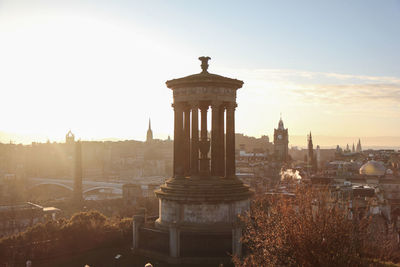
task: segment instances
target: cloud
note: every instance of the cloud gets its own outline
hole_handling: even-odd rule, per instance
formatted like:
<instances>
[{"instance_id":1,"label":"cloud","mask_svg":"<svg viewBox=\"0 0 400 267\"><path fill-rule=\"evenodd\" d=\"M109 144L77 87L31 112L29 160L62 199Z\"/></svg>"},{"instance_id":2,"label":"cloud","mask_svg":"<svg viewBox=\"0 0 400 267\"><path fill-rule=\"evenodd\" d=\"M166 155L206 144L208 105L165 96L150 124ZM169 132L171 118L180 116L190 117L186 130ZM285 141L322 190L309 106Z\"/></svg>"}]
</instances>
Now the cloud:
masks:
<instances>
[{"instance_id":1,"label":"cloud","mask_svg":"<svg viewBox=\"0 0 400 267\"><path fill-rule=\"evenodd\" d=\"M332 77L341 80L348 80L353 79L362 81L367 82L377 82L392 83L396 83L400 84L400 78L395 77L381 76L375 76L355 75L348 74L328 73L319 73L322 75L328 77Z\"/></svg>"},{"instance_id":2,"label":"cloud","mask_svg":"<svg viewBox=\"0 0 400 267\"><path fill-rule=\"evenodd\" d=\"M302 98L305 102L314 101L320 101L326 104L364 104L368 103L383 104L395 104L400 102L400 84L393 84L377 83L375 84L341 84L337 85L327 84L304 85L292 91L292 93Z\"/></svg>"},{"instance_id":3,"label":"cloud","mask_svg":"<svg viewBox=\"0 0 400 267\"><path fill-rule=\"evenodd\" d=\"M325 104L340 105L374 103L375 104L398 104L400 101L400 77L358 75L327 72L315 72L287 69L256 69L254 70L242 70L236 71L247 83L250 90L254 90L260 92L270 93L274 91L307 103L311 102Z\"/></svg>"}]
</instances>

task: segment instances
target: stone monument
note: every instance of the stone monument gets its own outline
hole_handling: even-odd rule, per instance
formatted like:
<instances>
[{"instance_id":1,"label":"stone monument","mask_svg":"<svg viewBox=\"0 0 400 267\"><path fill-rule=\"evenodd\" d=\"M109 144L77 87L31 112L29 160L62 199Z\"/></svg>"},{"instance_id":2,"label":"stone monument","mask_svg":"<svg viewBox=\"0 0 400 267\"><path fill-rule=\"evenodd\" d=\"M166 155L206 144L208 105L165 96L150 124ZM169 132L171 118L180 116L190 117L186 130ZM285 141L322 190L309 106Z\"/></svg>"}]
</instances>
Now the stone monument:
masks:
<instances>
[{"instance_id":1,"label":"stone monument","mask_svg":"<svg viewBox=\"0 0 400 267\"><path fill-rule=\"evenodd\" d=\"M167 181L155 193L160 203L158 219L153 222L143 222L143 218L134 218L134 248L150 256L167 254L164 260L173 263L208 263L229 262L231 254L241 255L241 245L240 240L242 229L237 216L250 209L250 197L254 193L235 176L235 123L236 91L244 85L242 81L208 73L208 63L209 57L200 57L202 73L167 81L165 85L173 91L174 125L174 150L173 177ZM141 245L146 241L146 237L158 242L164 242L166 246L160 245ZM211 139L208 135L207 113L211 108ZM151 234L143 229L152 230Z\"/></svg>"}]
</instances>

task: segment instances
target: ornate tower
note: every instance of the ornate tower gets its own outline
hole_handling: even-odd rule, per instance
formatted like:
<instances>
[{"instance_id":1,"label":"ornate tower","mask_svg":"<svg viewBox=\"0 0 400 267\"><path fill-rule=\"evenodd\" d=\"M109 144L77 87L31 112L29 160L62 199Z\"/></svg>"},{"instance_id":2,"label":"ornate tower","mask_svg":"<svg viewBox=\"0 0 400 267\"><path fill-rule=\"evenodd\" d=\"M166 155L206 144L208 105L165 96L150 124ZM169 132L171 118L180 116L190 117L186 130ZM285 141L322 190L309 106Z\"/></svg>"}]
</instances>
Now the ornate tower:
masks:
<instances>
[{"instance_id":1,"label":"ornate tower","mask_svg":"<svg viewBox=\"0 0 400 267\"><path fill-rule=\"evenodd\" d=\"M288 137L288 131L287 127L285 130L282 118L280 118L277 129L274 129L274 153L277 159L281 161L287 161L288 159L288 142L289 144Z\"/></svg>"},{"instance_id":2,"label":"ornate tower","mask_svg":"<svg viewBox=\"0 0 400 267\"><path fill-rule=\"evenodd\" d=\"M151 142L153 139L153 133L151 127L151 121L149 118L149 123L147 133L146 142Z\"/></svg>"},{"instance_id":3,"label":"ornate tower","mask_svg":"<svg viewBox=\"0 0 400 267\"><path fill-rule=\"evenodd\" d=\"M70 129L66 135L66 144L74 144L75 140L75 136L71 131Z\"/></svg>"},{"instance_id":4,"label":"ornate tower","mask_svg":"<svg viewBox=\"0 0 400 267\"><path fill-rule=\"evenodd\" d=\"M311 130L310 133L308 136L308 163L309 169L314 169L314 157L313 144Z\"/></svg>"},{"instance_id":5,"label":"ornate tower","mask_svg":"<svg viewBox=\"0 0 400 267\"><path fill-rule=\"evenodd\" d=\"M236 177L235 164L235 126L236 90L242 87L243 82L238 80L208 73L208 63L209 57L200 57L203 72L182 78L167 81L165 85L173 91L174 127L174 133L173 176L155 192L160 204L159 213L159 218L154 222L154 226L160 234L159 247L168 242L164 251L153 251L159 253L167 252L163 259L172 262L198 263L214 262L217 266L221 259L229 263L229 254L241 255L241 245L240 240L242 229L238 221L238 215L248 210L250 206L250 198L253 192ZM211 111L211 140L207 134L209 127L207 120L207 112ZM141 248L140 237L135 236L134 248Z\"/></svg>"}]
</instances>

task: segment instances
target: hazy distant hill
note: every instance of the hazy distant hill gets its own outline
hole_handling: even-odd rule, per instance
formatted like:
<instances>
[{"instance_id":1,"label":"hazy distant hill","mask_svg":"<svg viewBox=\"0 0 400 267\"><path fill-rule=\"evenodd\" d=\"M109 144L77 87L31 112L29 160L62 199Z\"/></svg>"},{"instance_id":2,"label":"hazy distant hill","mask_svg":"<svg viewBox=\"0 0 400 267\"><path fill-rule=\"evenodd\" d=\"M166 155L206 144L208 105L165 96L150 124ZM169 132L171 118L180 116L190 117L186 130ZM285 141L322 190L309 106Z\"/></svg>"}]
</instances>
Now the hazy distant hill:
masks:
<instances>
[{"instance_id":1,"label":"hazy distant hill","mask_svg":"<svg viewBox=\"0 0 400 267\"><path fill-rule=\"evenodd\" d=\"M17 144L21 143L24 144L29 144L33 142L44 142L48 141L44 138L32 138L31 136L4 132L0 131L0 142L3 143L9 143L11 142Z\"/></svg>"},{"instance_id":2,"label":"hazy distant hill","mask_svg":"<svg viewBox=\"0 0 400 267\"><path fill-rule=\"evenodd\" d=\"M366 137L347 137L335 136L313 135L313 143L315 148L317 144L322 148L329 148L336 147L336 145L340 145L341 147L345 147L348 143L351 148L353 141L356 146L359 138L361 139L362 148L386 149L384 148L400 149L400 136L386 136ZM43 137L34 138L29 135L25 135L3 132L0 131L0 143L9 143L11 139L11 141L16 144L22 143L23 144L30 144L33 142L46 142L48 138L41 136ZM307 147L307 135L289 135L289 146ZM97 140L98 141L116 141L125 140L126 138L121 139L114 137L108 137ZM51 142L55 141L60 142L64 142L63 136L58 140L50 140ZM273 142L272 137L269 141Z\"/></svg>"},{"instance_id":3,"label":"hazy distant hill","mask_svg":"<svg viewBox=\"0 0 400 267\"><path fill-rule=\"evenodd\" d=\"M338 145L344 148L348 143L351 149L353 142L356 146L359 138L360 138L363 149L371 148L378 149L390 149L388 148L396 149L400 149L400 136L387 136L365 137L347 137L333 136L313 135L313 143L315 148L317 144L322 148L327 147L335 147ZM289 146L307 147L307 137L299 135L289 135Z\"/></svg>"}]
</instances>

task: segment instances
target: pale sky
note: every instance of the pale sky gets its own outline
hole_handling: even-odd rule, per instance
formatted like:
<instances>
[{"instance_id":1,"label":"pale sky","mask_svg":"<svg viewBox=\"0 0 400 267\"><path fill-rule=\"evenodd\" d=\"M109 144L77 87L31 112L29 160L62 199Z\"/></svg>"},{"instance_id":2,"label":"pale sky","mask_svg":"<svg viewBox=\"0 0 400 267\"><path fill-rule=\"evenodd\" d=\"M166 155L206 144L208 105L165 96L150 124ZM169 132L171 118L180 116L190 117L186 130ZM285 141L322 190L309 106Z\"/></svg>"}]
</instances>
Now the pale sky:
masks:
<instances>
[{"instance_id":1,"label":"pale sky","mask_svg":"<svg viewBox=\"0 0 400 267\"><path fill-rule=\"evenodd\" d=\"M62 140L70 128L78 138L89 140L109 138L144 140L150 116L155 138L173 137L172 93L165 85L165 81L200 72L199 56L211 56L209 72L245 81L239 92L235 131L253 136L272 135L281 114L290 135L305 135L311 130L315 136L364 137L388 136L400 137L400 1L151 1L36 1L0 0L0 132L25 137L24 141Z\"/></svg>"}]
</instances>

